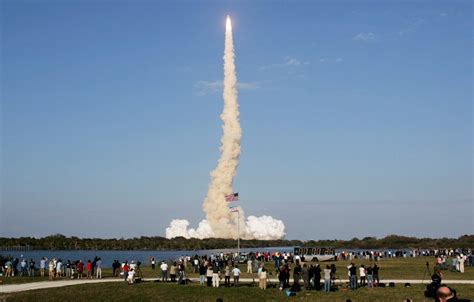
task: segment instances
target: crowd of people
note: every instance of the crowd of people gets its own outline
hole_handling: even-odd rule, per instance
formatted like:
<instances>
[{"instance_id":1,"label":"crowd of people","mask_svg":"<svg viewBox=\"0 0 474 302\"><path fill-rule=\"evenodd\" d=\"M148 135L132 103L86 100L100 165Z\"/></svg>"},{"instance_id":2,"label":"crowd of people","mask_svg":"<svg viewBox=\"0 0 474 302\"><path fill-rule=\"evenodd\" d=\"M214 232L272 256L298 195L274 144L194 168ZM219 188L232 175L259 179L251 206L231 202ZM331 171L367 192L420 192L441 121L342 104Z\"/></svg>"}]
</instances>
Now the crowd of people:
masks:
<instances>
[{"instance_id":1,"label":"crowd of people","mask_svg":"<svg viewBox=\"0 0 474 302\"><path fill-rule=\"evenodd\" d=\"M199 284L212 287L229 286L238 287L242 272L238 264L243 265L245 273L252 274L251 278L263 289L267 288L270 276L278 278L278 288L298 291L302 286L307 289L330 291L335 289L335 279L345 280L343 275L336 276L336 267L334 263L328 266L312 262L307 264L303 262L305 256L287 252L274 252L266 251L246 253L238 256L233 253L213 253L209 255L182 256L172 261L158 261L152 256L149 261L152 271L159 270L158 274L160 282L171 282L179 284L186 284L186 271L199 274ZM380 282L378 261L385 258L402 257L418 257L425 256L436 257L434 271L441 276L441 271L449 269L454 272L464 273L465 266L474 266L474 260L472 250L447 249L443 250L427 250L381 251L361 250L356 252L334 251L335 260L348 260L352 262L347 268L347 283L349 288L354 290L360 287L376 287ZM103 264L101 258L95 256L93 260L70 260L64 261L59 258L49 259L43 256L38 265L33 259L19 258L8 259L1 264L1 274L6 277L21 276L34 276L38 274L42 277L48 276L50 280L63 278L74 279L83 279L102 278L102 272ZM140 269L141 261L116 260L112 261L112 277L122 278L131 284L142 277ZM371 265L363 264L358 267L354 264L353 259L365 261ZM293 275L293 284L289 284L291 275Z\"/></svg>"},{"instance_id":2,"label":"crowd of people","mask_svg":"<svg viewBox=\"0 0 474 302\"><path fill-rule=\"evenodd\" d=\"M8 259L2 265L2 273L5 277L24 276L28 276L32 277L36 276L38 271L40 276L45 278L46 274L50 280L61 278L80 279L84 278L91 279L94 277L100 279L102 278L102 262L101 258L97 257L84 263L82 260L71 261L71 260L64 261L59 258L48 259L47 257L42 257L39 264L39 267L36 266L36 262L32 259L28 260L24 258L18 259L20 258Z\"/></svg>"}]
</instances>

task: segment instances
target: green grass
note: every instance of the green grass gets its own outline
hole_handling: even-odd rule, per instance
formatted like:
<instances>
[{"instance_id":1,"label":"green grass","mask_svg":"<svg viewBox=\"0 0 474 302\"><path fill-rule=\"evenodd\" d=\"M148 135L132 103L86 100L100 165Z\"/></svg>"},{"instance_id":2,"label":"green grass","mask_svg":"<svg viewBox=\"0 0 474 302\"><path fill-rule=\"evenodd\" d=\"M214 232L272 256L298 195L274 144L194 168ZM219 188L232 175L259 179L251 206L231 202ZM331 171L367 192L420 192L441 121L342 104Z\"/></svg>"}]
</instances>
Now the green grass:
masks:
<instances>
[{"instance_id":1,"label":"green grass","mask_svg":"<svg viewBox=\"0 0 474 302\"><path fill-rule=\"evenodd\" d=\"M79 285L59 288L30 291L11 294L0 295L0 299L5 299L9 301L126 301L188 301L197 302L201 301L212 302L221 297L225 302L234 301L343 301L350 299L354 301L402 301L409 298L415 301L433 301L424 297L423 293L426 286L417 285L407 288L400 286L393 288L379 288L369 289L365 288L354 291L341 291L328 293L312 291L301 291L294 297L288 297L282 292L275 288L270 288L264 291L256 287L243 286L238 288L210 288L196 284L185 285L165 284L153 282L145 282L132 285L127 285L124 281L115 283ZM454 287L458 293L458 297L465 298L474 298L474 286L466 285L459 285Z\"/></svg>"},{"instance_id":2,"label":"green grass","mask_svg":"<svg viewBox=\"0 0 474 302\"><path fill-rule=\"evenodd\" d=\"M377 265L381 267L380 274L380 279L423 279L426 268L425 263L429 260L431 272L435 258L431 257L421 257L419 258L395 258L378 261ZM474 280L474 267L466 267L464 274L448 271L443 271L443 279L458 280ZM24 283L40 281L47 281L48 277L40 278L38 272L36 277L16 277L10 278L0 277L0 284L9 284ZM337 277L343 279L347 279L347 267L350 261L337 261L335 262L321 262L320 266L333 263L337 266ZM158 278L161 270L157 269L153 271L150 266L143 266L142 269L143 276L146 278ZM249 274L245 273L246 269L246 265L239 265L242 272L241 278L256 278L256 274ZM270 278L276 278L273 261L265 264L267 268L271 273ZM373 264L374 262L363 260L353 260L357 266L363 265ZM192 267L188 264L187 271L187 277L198 277L198 274L192 273ZM112 269L103 269L103 277L111 277L112 273Z\"/></svg>"}]
</instances>

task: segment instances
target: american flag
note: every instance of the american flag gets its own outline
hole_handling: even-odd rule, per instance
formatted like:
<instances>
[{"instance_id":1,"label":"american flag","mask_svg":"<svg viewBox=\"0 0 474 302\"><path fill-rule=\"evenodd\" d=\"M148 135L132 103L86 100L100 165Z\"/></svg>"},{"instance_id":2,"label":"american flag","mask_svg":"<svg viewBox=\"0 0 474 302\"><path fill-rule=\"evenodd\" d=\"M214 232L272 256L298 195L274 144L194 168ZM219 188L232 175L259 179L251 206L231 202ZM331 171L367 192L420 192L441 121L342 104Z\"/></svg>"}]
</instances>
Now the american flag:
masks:
<instances>
[{"instance_id":1,"label":"american flag","mask_svg":"<svg viewBox=\"0 0 474 302\"><path fill-rule=\"evenodd\" d=\"M238 201L239 199L239 194L237 193L234 193L230 194L226 196L225 195L225 200L228 202Z\"/></svg>"},{"instance_id":2,"label":"american flag","mask_svg":"<svg viewBox=\"0 0 474 302\"><path fill-rule=\"evenodd\" d=\"M229 208L230 212L239 212L239 210L237 206L234 206Z\"/></svg>"}]
</instances>

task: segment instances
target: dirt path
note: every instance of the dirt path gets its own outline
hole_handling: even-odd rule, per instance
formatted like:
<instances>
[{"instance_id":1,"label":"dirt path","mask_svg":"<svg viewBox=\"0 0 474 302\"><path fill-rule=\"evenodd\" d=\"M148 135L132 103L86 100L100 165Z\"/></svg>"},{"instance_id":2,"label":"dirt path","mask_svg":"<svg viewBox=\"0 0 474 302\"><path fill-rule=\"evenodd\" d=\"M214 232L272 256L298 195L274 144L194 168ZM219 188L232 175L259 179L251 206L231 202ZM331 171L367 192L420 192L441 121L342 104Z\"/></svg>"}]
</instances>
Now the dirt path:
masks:
<instances>
[{"instance_id":1,"label":"dirt path","mask_svg":"<svg viewBox=\"0 0 474 302\"><path fill-rule=\"evenodd\" d=\"M110 278L104 279L94 279L84 280L86 279L74 280L44 281L18 284L12 284L0 285L0 293L10 293L33 290L52 288L85 284L115 282L126 282L122 279ZM428 284L431 280L414 280L386 279L380 281L387 284L393 282L396 284L403 284L407 283L416 284L422 284L420 283ZM448 284L467 284L474 285L474 280L443 280L443 283ZM238 280L242 283L250 283L254 281L257 282L257 279L245 278ZM144 281L156 281L158 278L144 278ZM195 282L199 282L199 278L190 278L190 281ZM276 278L268 280L273 283L279 282ZM336 283L345 283L347 280L336 280Z\"/></svg>"}]
</instances>

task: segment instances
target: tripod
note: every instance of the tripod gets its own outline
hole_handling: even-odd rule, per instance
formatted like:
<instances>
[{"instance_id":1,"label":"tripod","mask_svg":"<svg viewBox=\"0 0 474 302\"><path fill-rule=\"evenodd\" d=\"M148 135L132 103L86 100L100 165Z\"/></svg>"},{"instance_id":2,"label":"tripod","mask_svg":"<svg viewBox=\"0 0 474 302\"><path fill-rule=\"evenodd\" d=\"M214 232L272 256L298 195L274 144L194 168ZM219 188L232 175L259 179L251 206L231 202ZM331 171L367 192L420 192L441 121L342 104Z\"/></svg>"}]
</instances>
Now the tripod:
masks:
<instances>
[{"instance_id":1,"label":"tripod","mask_svg":"<svg viewBox=\"0 0 474 302\"><path fill-rule=\"evenodd\" d=\"M422 280L422 284L424 284L424 280L427 279L426 277L428 276L428 279L431 279L431 272L429 266L429 262L426 262L426 266L424 272L423 278Z\"/></svg>"}]
</instances>

